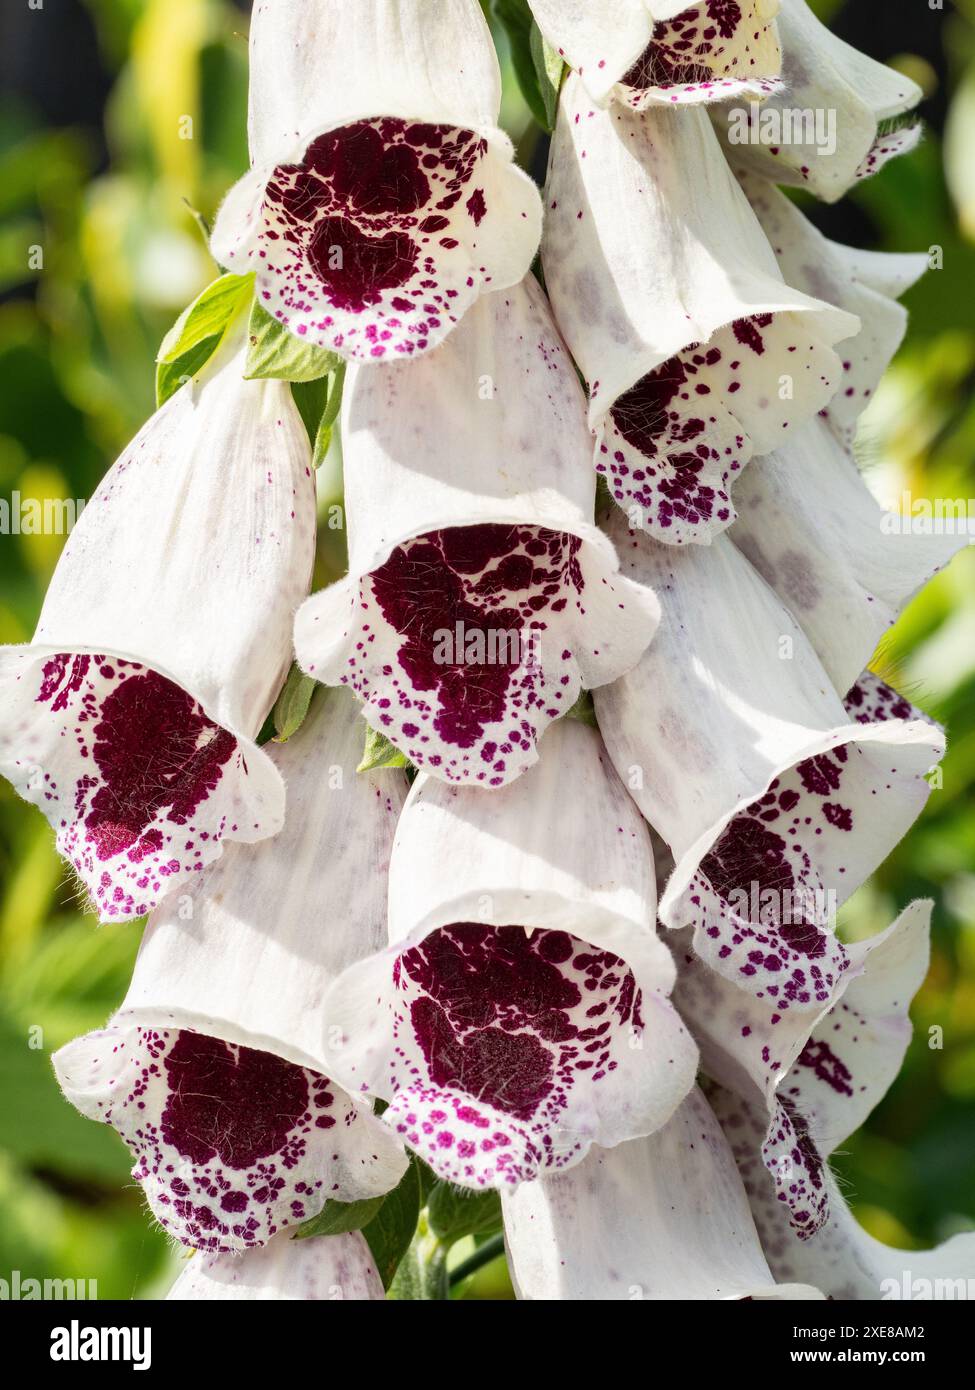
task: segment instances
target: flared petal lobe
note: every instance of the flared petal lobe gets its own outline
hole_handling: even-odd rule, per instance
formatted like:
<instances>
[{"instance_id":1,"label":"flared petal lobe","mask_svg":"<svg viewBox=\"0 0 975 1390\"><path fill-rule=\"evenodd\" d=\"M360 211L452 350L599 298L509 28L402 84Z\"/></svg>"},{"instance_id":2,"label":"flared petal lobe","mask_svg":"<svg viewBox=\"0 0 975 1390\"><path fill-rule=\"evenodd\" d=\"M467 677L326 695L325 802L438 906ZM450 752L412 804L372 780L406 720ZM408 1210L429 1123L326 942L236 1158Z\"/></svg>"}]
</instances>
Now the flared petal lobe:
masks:
<instances>
[{"instance_id":1,"label":"flared petal lobe","mask_svg":"<svg viewBox=\"0 0 975 1390\"><path fill-rule=\"evenodd\" d=\"M613 548L593 522L594 485L582 394L537 284L529 278L523 286L481 302L448 344L421 364L351 372L344 397L343 433L349 542L349 577L303 604L295 624L295 646L302 669L324 683L349 685L363 702L365 717L417 765L446 780L501 787L532 765L543 729L573 705L580 691L613 679L635 661L652 637L657 613L654 597L619 578Z\"/></svg>"},{"instance_id":2,"label":"flared petal lobe","mask_svg":"<svg viewBox=\"0 0 975 1390\"><path fill-rule=\"evenodd\" d=\"M610 1146L663 1125L692 1084L697 1055L667 998L674 974L670 956L652 932L654 889L648 834L604 758L595 732L570 718L551 731L541 763L515 785L491 794L418 778L400 822L391 871L390 948L344 974L331 990L324 1012L338 1039L332 1069L347 1086L389 1101L383 1119L446 1180L470 1187L509 1188L580 1161L593 1143ZM564 817L568 795L588 808L586 817Z\"/></svg>"},{"instance_id":3,"label":"flared petal lobe","mask_svg":"<svg viewBox=\"0 0 975 1390\"><path fill-rule=\"evenodd\" d=\"M183 387L147 424L103 480L66 544L47 594L32 644L0 650L0 672L8 713L0 746L0 768L21 794L42 808L57 833L58 846L83 881L102 920L131 918L149 911L167 891L217 857L227 838L251 842L278 831L283 816L283 787L276 770L254 741L288 669L292 613L308 590L315 544L315 496L307 434L284 383L243 381L241 354L228 346L205 370L199 381Z\"/></svg>"},{"instance_id":4,"label":"flared petal lobe","mask_svg":"<svg viewBox=\"0 0 975 1390\"><path fill-rule=\"evenodd\" d=\"M557 321L589 386L589 422L595 437L594 463L632 523L669 544L709 540L735 520L730 486L752 456L780 447L790 430L826 406L842 379L833 344L857 332L858 319L786 286L763 233L724 158L704 113L658 110L642 115L593 108L577 79L570 76L564 88L546 188L545 274Z\"/></svg>"}]
</instances>

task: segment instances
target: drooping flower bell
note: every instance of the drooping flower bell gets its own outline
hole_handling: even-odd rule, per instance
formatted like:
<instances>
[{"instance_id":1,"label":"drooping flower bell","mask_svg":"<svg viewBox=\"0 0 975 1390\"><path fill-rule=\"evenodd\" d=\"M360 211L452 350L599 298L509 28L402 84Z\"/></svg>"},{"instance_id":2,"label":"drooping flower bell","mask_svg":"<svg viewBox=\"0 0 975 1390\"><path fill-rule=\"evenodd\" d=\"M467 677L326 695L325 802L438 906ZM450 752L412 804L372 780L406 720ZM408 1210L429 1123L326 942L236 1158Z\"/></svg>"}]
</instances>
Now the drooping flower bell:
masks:
<instances>
[{"instance_id":1,"label":"drooping flower bell","mask_svg":"<svg viewBox=\"0 0 975 1390\"><path fill-rule=\"evenodd\" d=\"M495 792L453 787L421 774L412 789L397 830L390 873L390 946L344 973L330 991L324 1011L334 1049L330 1069L348 1088L389 1101L383 1120L444 1179L471 1188L509 1188L579 1162L593 1144L608 1147L654 1132L666 1123L693 1083L697 1053L668 998L674 965L654 929L655 888L648 832L608 763L596 731L571 718L554 725L539 763L515 784Z\"/></svg>"},{"instance_id":2,"label":"drooping flower bell","mask_svg":"<svg viewBox=\"0 0 975 1390\"><path fill-rule=\"evenodd\" d=\"M896 1077L911 1037L910 1004L927 971L931 902L913 902L884 933L850 947L853 966L844 993L822 1017L810 1016L805 1030L795 1030L778 1020L766 1001L745 1001L711 981L682 981L685 1008L702 1041L704 1068L720 1082L707 1089L742 1173L765 1253L777 1278L810 1280L833 1299L933 1298L934 1282L970 1276L975 1260L975 1234L962 1234L929 1252L893 1250L865 1233L850 1211L828 1163L829 1156L866 1120Z\"/></svg>"},{"instance_id":3,"label":"drooping flower bell","mask_svg":"<svg viewBox=\"0 0 975 1390\"><path fill-rule=\"evenodd\" d=\"M968 543L966 534L915 534L876 502L852 459L823 418L804 425L784 449L751 462L737 489L738 518L728 535L768 583L803 630L836 690L849 690L911 598Z\"/></svg>"},{"instance_id":4,"label":"drooping flower bell","mask_svg":"<svg viewBox=\"0 0 975 1390\"><path fill-rule=\"evenodd\" d=\"M519 1299L552 1301L669 1300L817 1300L824 1296L808 1283L776 1283L763 1253L731 1149L702 1093L695 1087L667 1123L651 1136L621 1144L613 1150L594 1149L572 1170L544 1177L502 1195L506 1248L514 1285Z\"/></svg>"},{"instance_id":5,"label":"drooping flower bell","mask_svg":"<svg viewBox=\"0 0 975 1390\"><path fill-rule=\"evenodd\" d=\"M612 523L624 571L656 588L663 616L655 640L633 671L594 696L598 718L613 763L646 817L674 854L675 868L660 901L660 917L668 927L694 926L694 949L710 965L746 990L771 992L785 1008L823 1009L834 995L850 962L832 927L836 910L891 851L920 813L931 790L924 777L945 751L943 733L876 677L866 672L841 702L803 634L764 582L726 537L708 547L666 548L635 532L627 540L615 515Z\"/></svg>"},{"instance_id":6,"label":"drooping flower bell","mask_svg":"<svg viewBox=\"0 0 975 1390\"><path fill-rule=\"evenodd\" d=\"M417 765L445 780L501 787L536 762L536 743L546 727L573 705L581 689L605 684L633 665L650 640L658 617L655 597L620 577L614 548L592 519L595 487L582 391L536 282L530 276L522 285L482 300L444 346L422 362L349 372L342 406L350 574L303 604L295 622L295 648L302 668L322 683L349 685L363 702L365 717Z\"/></svg>"},{"instance_id":7,"label":"drooping flower bell","mask_svg":"<svg viewBox=\"0 0 975 1390\"><path fill-rule=\"evenodd\" d=\"M251 26L249 135L252 169L230 192L216 219L211 247L218 261L240 272L256 271L258 299L271 314L306 342L367 363L420 354L439 344L482 293L515 285L528 270L538 244L541 216L539 193L530 179L512 164L512 143L497 126L501 94L500 70L488 27L476 0L280 0L255 4Z\"/></svg>"},{"instance_id":8,"label":"drooping flower bell","mask_svg":"<svg viewBox=\"0 0 975 1390\"><path fill-rule=\"evenodd\" d=\"M77 871L102 921L134 918L151 910L164 894L217 858L226 839L252 842L277 832L283 820L284 788L275 765L254 742L289 668L291 616L309 588L315 541L315 496L308 437L285 382L242 380L243 356L233 341L153 416L106 475L65 544L31 644L0 649L0 680L6 713L0 739L0 769L22 796L40 806L56 831L58 849Z\"/></svg>"},{"instance_id":9,"label":"drooping flower bell","mask_svg":"<svg viewBox=\"0 0 975 1390\"><path fill-rule=\"evenodd\" d=\"M577 77L565 81L546 188L546 223L542 250L547 288L560 329L589 386L589 423L595 439L594 463L632 523L669 544L708 540L734 522L732 484L751 457L781 447L795 428L828 405L843 376L833 344L857 332L856 317L786 285L760 225L728 166L706 115L698 110L607 111L594 107Z\"/></svg>"},{"instance_id":10,"label":"drooping flower bell","mask_svg":"<svg viewBox=\"0 0 975 1390\"><path fill-rule=\"evenodd\" d=\"M775 183L806 187L816 196L832 203L843 197L856 182L877 172L889 159L913 149L920 139L921 125L913 114L923 92L910 78L874 60L842 41L817 19L804 0L782 0L778 26L783 51L782 88L759 107L742 108L731 103L711 109L715 125L733 156Z\"/></svg>"},{"instance_id":11,"label":"drooping flower bell","mask_svg":"<svg viewBox=\"0 0 975 1390\"><path fill-rule=\"evenodd\" d=\"M635 0L528 0L539 26L551 46L579 73L592 100L602 105L614 99L640 111L653 104L698 104L744 96L760 98L780 89L781 56L775 22L779 0Z\"/></svg>"},{"instance_id":12,"label":"drooping flower bell","mask_svg":"<svg viewBox=\"0 0 975 1390\"><path fill-rule=\"evenodd\" d=\"M253 847L233 847L194 884L194 896L169 895L149 921L126 999L106 1029L73 1041L54 1055L55 1068L66 1096L88 1117L112 1124L137 1157L133 1171L157 1219L176 1239L202 1250L227 1253L266 1243L277 1231L316 1215L329 1197L349 1202L379 1195L395 1186L407 1165L402 1146L367 1106L345 1094L330 1076L321 1007L327 988L342 968L377 948L384 939L386 874L396 819L405 795L405 775L396 771L356 777L364 730L349 694L323 691L300 733L270 754L289 788L285 827L275 839Z\"/></svg>"},{"instance_id":13,"label":"drooping flower bell","mask_svg":"<svg viewBox=\"0 0 975 1390\"><path fill-rule=\"evenodd\" d=\"M289 1230L276 1234L266 1245L235 1254L202 1251L190 1258L166 1296L167 1300L182 1301L352 1301L383 1300L385 1296L382 1283L366 1242L359 1232L294 1240Z\"/></svg>"}]
</instances>

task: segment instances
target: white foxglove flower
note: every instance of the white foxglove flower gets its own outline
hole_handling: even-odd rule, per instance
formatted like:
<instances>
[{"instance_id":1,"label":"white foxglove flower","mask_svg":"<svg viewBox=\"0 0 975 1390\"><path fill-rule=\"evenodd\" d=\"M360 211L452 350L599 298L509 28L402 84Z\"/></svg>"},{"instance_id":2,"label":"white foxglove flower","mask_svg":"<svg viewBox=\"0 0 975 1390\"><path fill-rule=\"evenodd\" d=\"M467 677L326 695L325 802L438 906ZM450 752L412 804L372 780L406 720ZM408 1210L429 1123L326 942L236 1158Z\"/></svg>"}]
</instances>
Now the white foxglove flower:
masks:
<instances>
[{"instance_id":1,"label":"white foxglove flower","mask_svg":"<svg viewBox=\"0 0 975 1390\"><path fill-rule=\"evenodd\" d=\"M150 419L103 480L68 540L49 588L32 644L0 650L0 679L6 711L0 743L0 769L22 796L40 806L56 831L58 849L80 875L102 920L134 918L151 910L165 893L219 856L224 840L251 842L276 833L283 820L284 788L275 766L254 742L289 667L291 615L308 590L315 546L315 495L308 438L285 382L242 380L243 355L228 344L193 383L182 388Z\"/></svg>"},{"instance_id":2,"label":"white foxglove flower","mask_svg":"<svg viewBox=\"0 0 975 1390\"><path fill-rule=\"evenodd\" d=\"M816 1288L802 1284L776 1284L760 1245L746 1195L728 1142L701 1092L695 1088L664 1127L646 1138L625 1143L612 1150L594 1149L572 1170L543 1178L502 1196L507 1251L513 1282L520 1299L553 1301L666 1300L812 1300L824 1297Z\"/></svg>"},{"instance_id":3,"label":"white foxglove flower","mask_svg":"<svg viewBox=\"0 0 975 1390\"><path fill-rule=\"evenodd\" d=\"M699 1010L707 1066L723 1073L723 1085L711 1089L712 1102L735 1152L770 1267L778 1278L814 1281L830 1298L850 1300L909 1299L958 1296L933 1291L935 1282L970 1277L975 1269L975 1234L961 1234L931 1252L893 1250L868 1235L851 1215L827 1159L877 1106L897 1074L912 1033L908 1007L927 970L930 902L914 902L885 933L850 947L853 966L844 996L824 1015L810 1024L808 1033L778 1038L774 1015L756 1004L729 1014L724 999L712 997ZM783 1064L774 1083L758 1051L724 1026L720 1042L710 1043L704 1033L734 1021L740 1028L754 1026ZM825 1211L819 1226L797 1221L796 1189L804 1186ZM769 1099L774 1085L773 1121L766 1138Z\"/></svg>"},{"instance_id":4,"label":"white foxglove flower","mask_svg":"<svg viewBox=\"0 0 975 1390\"><path fill-rule=\"evenodd\" d=\"M843 378L825 413L839 440L852 445L860 417L902 341L907 327L907 312L895 301L928 270L928 258L922 254L867 253L828 240L799 210L792 201L766 180L744 170L739 176L742 187L774 251L783 276L790 285L859 317L861 330L841 346Z\"/></svg>"},{"instance_id":5,"label":"white foxglove flower","mask_svg":"<svg viewBox=\"0 0 975 1390\"><path fill-rule=\"evenodd\" d=\"M537 250L541 219L540 198L533 182L512 164L512 143L497 126L501 93L500 73L491 35L475 0L264 0L254 6L250 42L250 172L231 190L217 217L211 246L217 259L238 272L256 271L259 302L291 331L311 344L366 362L415 355L438 345L481 294L520 282Z\"/></svg>"},{"instance_id":6,"label":"white foxglove flower","mask_svg":"<svg viewBox=\"0 0 975 1390\"><path fill-rule=\"evenodd\" d=\"M656 110L643 114L595 109L576 77L565 83L546 187L547 214L543 248L546 282L558 323L589 386L589 423L595 438L595 464L633 524L672 544L708 540L734 521L731 484L751 457L782 446L790 430L827 406L843 376L833 345L858 331L857 318L789 287L703 112Z\"/></svg>"},{"instance_id":7,"label":"white foxglove flower","mask_svg":"<svg viewBox=\"0 0 975 1390\"><path fill-rule=\"evenodd\" d=\"M507 1188L580 1161L593 1143L607 1148L659 1129L692 1087L697 1053L668 998L674 963L654 931L655 888L648 832L610 767L596 731L568 718L551 730L540 763L518 782L497 792L452 787L423 775L415 781L398 827L390 874L390 947L348 971L333 985L325 1010L330 1036L338 1034L330 1069L347 1087L388 1100L384 1121L444 1179L469 1187Z\"/></svg>"},{"instance_id":8,"label":"white foxglove flower","mask_svg":"<svg viewBox=\"0 0 975 1390\"><path fill-rule=\"evenodd\" d=\"M874 676L866 673L841 702L801 631L752 567L726 537L711 546L673 550L632 532L628 547L616 522L623 571L657 589L663 617L655 640L633 671L594 695L599 724L615 766L646 817L671 849L676 865L660 903L660 919L670 928L694 926L694 947L703 960L744 988L774 993L784 1008L820 1009L834 996L850 959L831 928L835 911L884 859L920 813L930 790L924 776L944 753L944 735Z\"/></svg>"},{"instance_id":9,"label":"white foxglove flower","mask_svg":"<svg viewBox=\"0 0 975 1390\"><path fill-rule=\"evenodd\" d=\"M266 1245L235 1254L201 1252L190 1258L166 1297L173 1301L223 1300L232 1301L352 1301L385 1300L382 1283L367 1244L359 1232L295 1240L287 1230L274 1236Z\"/></svg>"},{"instance_id":10,"label":"white foxglove flower","mask_svg":"<svg viewBox=\"0 0 975 1390\"><path fill-rule=\"evenodd\" d=\"M346 382L342 423L349 539L349 577L307 600L296 617L295 648L303 670L325 684L347 683L363 701L366 719L419 766L446 780L501 787L537 760L536 742L549 723L570 708L581 691L613 680L636 661L652 637L658 613L654 596L619 577L614 547L593 522L594 482L582 391L537 284L529 277L522 286L483 299L444 346L422 362L351 371Z\"/></svg>"},{"instance_id":11,"label":"white foxglove flower","mask_svg":"<svg viewBox=\"0 0 975 1390\"><path fill-rule=\"evenodd\" d=\"M835 36L817 19L804 0L782 0L778 24L783 53L783 89L762 104L744 108L729 103L712 110L716 126L733 156L776 183L802 186L829 203L839 200L856 181L876 173L889 159L913 149L920 139L921 125L910 117L923 95L916 82L867 56Z\"/></svg>"},{"instance_id":12,"label":"white foxglove flower","mask_svg":"<svg viewBox=\"0 0 975 1390\"><path fill-rule=\"evenodd\" d=\"M169 895L149 921L126 999L106 1029L76 1040L55 1054L54 1065L66 1096L88 1117L112 1124L137 1156L133 1171L161 1225L184 1244L226 1253L262 1244L282 1228L314 1216L329 1198L352 1201L380 1195L396 1185L406 1166L404 1151L387 1128L331 1080L321 1007L329 984L345 966L377 948L384 936L386 872L396 820L405 795L405 774L385 772L379 781L355 775L363 734L353 700L344 692L329 692L313 710L300 733L271 753L289 788L286 826L274 840L249 849L233 847L197 882L194 898Z\"/></svg>"},{"instance_id":13,"label":"white foxglove flower","mask_svg":"<svg viewBox=\"0 0 975 1390\"><path fill-rule=\"evenodd\" d=\"M528 0L538 24L550 45L579 73L592 100L602 105L614 99L639 110L656 103L686 104L722 101L741 95L761 97L780 89L781 56L775 22L779 0L651 0L542 0Z\"/></svg>"},{"instance_id":14,"label":"white foxglove flower","mask_svg":"<svg viewBox=\"0 0 975 1390\"><path fill-rule=\"evenodd\" d=\"M967 535L914 535L875 501L851 458L823 418L806 424L781 451L751 462L737 489L738 519L728 534L776 593L803 630L837 691L849 690L910 599L968 543Z\"/></svg>"}]
</instances>

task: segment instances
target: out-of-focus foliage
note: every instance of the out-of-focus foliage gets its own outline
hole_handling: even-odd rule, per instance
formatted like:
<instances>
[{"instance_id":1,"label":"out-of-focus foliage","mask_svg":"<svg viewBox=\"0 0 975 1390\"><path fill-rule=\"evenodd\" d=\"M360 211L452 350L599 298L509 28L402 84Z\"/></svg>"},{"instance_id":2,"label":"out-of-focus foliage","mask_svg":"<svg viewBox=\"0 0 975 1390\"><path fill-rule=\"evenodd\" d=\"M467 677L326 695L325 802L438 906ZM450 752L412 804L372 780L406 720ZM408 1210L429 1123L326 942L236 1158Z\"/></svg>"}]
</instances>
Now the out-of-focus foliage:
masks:
<instances>
[{"instance_id":1,"label":"out-of-focus foliage","mask_svg":"<svg viewBox=\"0 0 975 1390\"><path fill-rule=\"evenodd\" d=\"M226 0L68 0L36 11L5 9L0 45L8 69L0 119L0 497L89 498L104 470L154 407L154 353L176 315L215 274L200 227L246 164L246 7ZM139 935L138 926L100 927L80 910L78 892L55 853L47 822L2 784L0 811L0 1276L19 1268L22 1277L97 1279L100 1297L157 1296L171 1275L176 1259L144 1211L123 1147L111 1131L83 1120L61 1099L50 1070L49 1052L77 1033L102 1024L123 995ZM971 1144L975 1125L975 557L970 549L915 602L885 647L880 665L949 726L951 744L943 779L922 821L844 914L843 929L857 936L884 927L913 895L930 895L937 901L932 971L915 1011L917 1034L903 1077L839 1163L860 1216L875 1234L910 1246L930 1243L969 1223L975 1209ZM942 246L945 263L910 294L912 333L869 414L860 443L872 483L881 499L975 497L975 303L975 0L959 0L954 14L913 5L879 29L856 0L823 0L817 7L849 39L879 58L904 64L929 90L932 131L918 152L891 165L837 209L808 209L832 236L892 251ZM0 535L0 641L29 639L63 536ZM505 74L504 122L536 178L544 175L544 143L517 88L499 31ZM510 1298L502 1260L454 1286L457 1298ZM340 493L340 467L331 456L318 475L323 514ZM324 525L317 584L337 573L336 536ZM451 1266L462 1264L483 1237L467 1237L453 1248ZM928 1047L931 1028L943 1030L943 1048Z\"/></svg>"}]
</instances>

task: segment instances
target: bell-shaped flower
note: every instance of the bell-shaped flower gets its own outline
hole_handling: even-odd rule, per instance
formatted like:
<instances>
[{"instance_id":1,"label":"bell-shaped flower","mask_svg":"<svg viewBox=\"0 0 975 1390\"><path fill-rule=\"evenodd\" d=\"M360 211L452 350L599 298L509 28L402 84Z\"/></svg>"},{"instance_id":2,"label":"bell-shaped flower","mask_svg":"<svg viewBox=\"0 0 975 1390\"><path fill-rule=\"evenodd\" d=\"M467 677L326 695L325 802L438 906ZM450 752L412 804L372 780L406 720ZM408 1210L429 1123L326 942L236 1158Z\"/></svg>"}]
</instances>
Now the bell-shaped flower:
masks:
<instances>
[{"instance_id":1,"label":"bell-shaped flower","mask_svg":"<svg viewBox=\"0 0 975 1390\"><path fill-rule=\"evenodd\" d=\"M184 386L150 419L102 481L66 543L44 603L32 644L0 649L0 680L6 713L0 741L0 769L22 795L42 809L56 831L58 849L80 876L102 921L137 917L151 910L168 891L218 856L226 839L252 842L277 832L283 820L284 788L277 768L254 742L289 667L293 612L309 589L315 542L315 494L308 437L285 382L242 380L242 354L228 343L194 383Z\"/></svg>"},{"instance_id":2,"label":"bell-shaped flower","mask_svg":"<svg viewBox=\"0 0 975 1390\"><path fill-rule=\"evenodd\" d=\"M390 872L390 947L345 972L331 989L324 1011L334 1049L330 1070L347 1088L389 1101L382 1119L445 1180L473 1188L508 1188L581 1161L593 1143L609 1148L664 1126L693 1083L698 1054L669 999L674 964L654 930L655 886L648 832L611 768L595 730L570 717L552 728L539 763L518 782L496 792L454 787L422 774L414 784L397 830Z\"/></svg>"},{"instance_id":3,"label":"bell-shaped flower","mask_svg":"<svg viewBox=\"0 0 975 1390\"><path fill-rule=\"evenodd\" d=\"M251 1301L360 1301L385 1299L383 1285L368 1246L359 1232L294 1240L289 1230L273 1236L265 1245L237 1254L202 1251L190 1257L166 1296L169 1301L218 1300Z\"/></svg>"},{"instance_id":4,"label":"bell-shaped flower","mask_svg":"<svg viewBox=\"0 0 975 1390\"><path fill-rule=\"evenodd\" d=\"M856 182L877 172L888 160L916 147L922 128L912 114L923 94L914 81L849 46L820 22L804 0L781 0L778 28L783 52L782 89L762 104L714 106L712 114L717 129L733 156L773 182L804 187L828 203L841 199Z\"/></svg>"},{"instance_id":5,"label":"bell-shaped flower","mask_svg":"<svg viewBox=\"0 0 975 1390\"><path fill-rule=\"evenodd\" d=\"M529 268L538 244L541 221L540 197L533 182L512 164L512 143L498 127L502 80L491 36L476 0L264 0L254 6L250 39L250 171L230 192L218 214L211 244L216 259L238 272L256 271L258 299L287 329L309 343L364 362L416 355L438 345L482 293L517 284Z\"/></svg>"},{"instance_id":6,"label":"bell-shaped flower","mask_svg":"<svg viewBox=\"0 0 975 1390\"><path fill-rule=\"evenodd\" d=\"M578 78L570 76L564 87L549 169L543 254L546 284L560 328L589 386L589 423L595 438L595 465L633 524L672 544L708 540L735 520L731 484L752 456L781 447L791 430L824 408L842 382L842 368L832 345L858 331L856 317L789 287L703 111L655 109L643 114L594 108Z\"/></svg>"},{"instance_id":7,"label":"bell-shaped flower","mask_svg":"<svg viewBox=\"0 0 975 1390\"><path fill-rule=\"evenodd\" d=\"M303 670L325 684L347 683L363 702L366 719L418 766L445 780L500 787L518 776L537 759L536 741L549 723L571 707L581 691L613 680L636 661L653 635L658 612L654 596L619 577L614 547L592 521L595 486L582 390L536 283L529 276L522 286L483 299L444 346L422 362L350 371L342 408L350 574L302 605L295 623L295 648Z\"/></svg>"},{"instance_id":8,"label":"bell-shaped flower","mask_svg":"<svg viewBox=\"0 0 975 1390\"><path fill-rule=\"evenodd\" d=\"M624 0L529 0L535 19L550 45L578 72L591 99L602 106L615 99L640 111L653 104L694 104L728 100L737 96L763 97L780 89L781 55L775 21L780 0L700 0Z\"/></svg>"},{"instance_id":9,"label":"bell-shaped flower","mask_svg":"<svg viewBox=\"0 0 975 1390\"><path fill-rule=\"evenodd\" d=\"M830 241L804 216L790 199L765 179L742 169L738 179L772 247L784 278L793 287L857 316L861 331L844 342L841 351L843 377L824 414L840 441L849 446L855 438L858 421L905 336L908 314L896 301L929 269L926 255L865 252Z\"/></svg>"},{"instance_id":10,"label":"bell-shaped flower","mask_svg":"<svg viewBox=\"0 0 975 1390\"><path fill-rule=\"evenodd\" d=\"M854 683L911 598L968 543L967 534L916 534L877 503L845 448L837 440L826 420L817 419L804 426L782 450L751 462L737 489L739 517L728 534L770 585L806 635L837 691L847 691Z\"/></svg>"},{"instance_id":11,"label":"bell-shaped flower","mask_svg":"<svg viewBox=\"0 0 975 1390\"><path fill-rule=\"evenodd\" d=\"M874 1110L897 1075L912 1033L908 1008L927 971L930 901L912 903L885 933L850 946L851 968L844 993L825 1014L810 1017L805 1031L793 1027L769 1007L711 979L690 986L682 980L682 999L702 1042L704 1068L720 1079L708 1092L739 1165L768 1262L777 1278L808 1280L833 1299L933 1298L935 1282L970 1277L975 1269L975 1234L961 1235L930 1252L893 1250L865 1233L849 1210L827 1160Z\"/></svg>"},{"instance_id":12,"label":"bell-shaped flower","mask_svg":"<svg viewBox=\"0 0 975 1390\"><path fill-rule=\"evenodd\" d=\"M750 564L726 537L709 547L665 548L633 532L618 541L624 571L656 589L663 609L659 633L635 669L595 696L599 724L615 766L651 825L668 845L676 864L660 902L660 919L670 928L694 926L693 949L713 968L740 986L778 999L782 1009L820 1010L830 1002L849 967L849 955L832 930L836 910L892 850L922 810L931 787L924 777L944 752L944 735L876 677L867 672L841 701L800 629Z\"/></svg>"},{"instance_id":13,"label":"bell-shaped flower","mask_svg":"<svg viewBox=\"0 0 975 1390\"><path fill-rule=\"evenodd\" d=\"M695 1087L667 1123L653 1135L608 1150L593 1148L585 1159L571 1170L544 1177L502 1195L508 1261L517 1295L523 1300L546 1301L679 1300L812 1300L824 1297L814 1286L794 1283L777 1285L763 1253L731 1148L702 1093Z\"/></svg>"},{"instance_id":14,"label":"bell-shaped flower","mask_svg":"<svg viewBox=\"0 0 975 1390\"><path fill-rule=\"evenodd\" d=\"M149 920L126 999L106 1029L77 1039L56 1053L53 1061L64 1092L84 1115L113 1125L135 1154L134 1172L160 1225L183 1243L207 1251L230 1252L265 1243L275 1232L318 1214L327 1199L354 1201L382 1194L396 1185L407 1164L402 1147L364 1104L343 1092L330 1075L321 1006L333 977L384 941L387 866L406 781L401 771L356 777L364 729L347 692L322 693L300 733L271 753L288 786L288 814L280 835L255 847L232 846L194 885L194 895L170 894Z\"/></svg>"}]
</instances>

